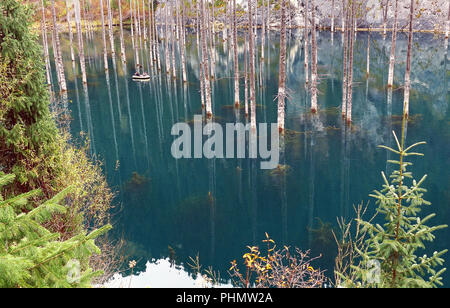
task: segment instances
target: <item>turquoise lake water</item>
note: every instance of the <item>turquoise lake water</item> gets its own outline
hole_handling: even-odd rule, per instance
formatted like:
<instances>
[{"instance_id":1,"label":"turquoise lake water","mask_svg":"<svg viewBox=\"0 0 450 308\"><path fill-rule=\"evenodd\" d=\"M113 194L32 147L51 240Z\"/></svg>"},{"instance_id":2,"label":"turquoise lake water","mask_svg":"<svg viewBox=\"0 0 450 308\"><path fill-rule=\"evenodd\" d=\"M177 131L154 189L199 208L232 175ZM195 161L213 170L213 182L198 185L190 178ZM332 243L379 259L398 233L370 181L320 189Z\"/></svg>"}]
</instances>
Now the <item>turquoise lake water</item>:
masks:
<instances>
[{"instance_id":1,"label":"turquoise lake water","mask_svg":"<svg viewBox=\"0 0 450 308\"><path fill-rule=\"evenodd\" d=\"M392 131L400 131L407 38L405 34L399 34L392 101L388 101L386 88L391 37L384 39L378 34L371 35L371 74L367 80L365 72L367 33L358 33L355 49L354 70L353 123L351 129L342 124L340 109L342 93L342 48L341 33L319 32L318 67L320 78L317 115L311 116L308 90L304 88L303 47L301 34L293 30L288 39L287 60L287 84L289 96L286 109L286 125L287 131L285 155L280 167L273 170L261 170L256 159L173 159L170 149L175 137L171 135L172 125L179 122L192 123L193 115L202 114L200 99L199 66L195 34L187 36L187 60L188 84L182 84L180 70L176 80L155 71L145 60L144 69L152 74L150 82L135 82L131 80L135 63L130 33L126 32L127 64L122 64L119 55L119 36L115 38L116 59L109 54L109 72L104 72L101 33L86 46L88 85L83 89L78 64L73 71L67 37L63 35L63 49L72 121L69 128L77 141L82 130L91 139L91 154L102 161L108 183L116 191L114 236L126 240L127 259L138 260L137 272L144 271L146 262L167 258L180 265L186 263L189 257L199 254L200 262L205 266L211 265L227 280L230 262L235 259L240 262L249 245L261 245L266 231L280 246L289 245L311 250L311 255L323 255L317 264L331 276L336 250L331 230L336 230L338 217L353 218L353 205L369 202L369 212L373 213L375 205L368 194L382 186L381 171L393 172L385 160L394 158L377 145L395 146ZM436 224L450 223L450 188L449 71L444 39L430 34L417 34L414 38L412 69L411 117L407 129L407 143L428 142L419 149L426 156L413 159L412 173L419 179L425 173L429 175L423 186L429 191L424 197L433 204L423 212L436 212L437 216L432 222ZM213 120L221 124L246 121L243 110L236 115L234 108L232 57L218 35L216 41L216 79L212 82ZM257 65L257 122L276 123L276 99L278 83L279 36L271 32L265 51L265 60ZM450 248L450 228L438 232L436 241L429 245L430 251ZM239 55L242 60L244 55L243 39L239 39ZM148 50L144 48L138 52L148 60ZM244 98L243 78L241 78L241 102ZM448 287L450 276L448 272L444 279ZM239 70L245 70L242 62Z\"/></svg>"}]
</instances>

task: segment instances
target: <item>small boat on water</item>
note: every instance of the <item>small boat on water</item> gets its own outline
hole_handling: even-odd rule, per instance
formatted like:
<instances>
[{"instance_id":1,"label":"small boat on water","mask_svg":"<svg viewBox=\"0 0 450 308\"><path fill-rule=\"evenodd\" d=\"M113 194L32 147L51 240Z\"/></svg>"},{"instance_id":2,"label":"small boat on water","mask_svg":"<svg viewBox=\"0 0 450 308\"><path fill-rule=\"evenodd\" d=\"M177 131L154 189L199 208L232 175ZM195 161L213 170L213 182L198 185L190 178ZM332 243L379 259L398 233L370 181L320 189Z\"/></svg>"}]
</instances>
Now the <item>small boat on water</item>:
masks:
<instances>
[{"instance_id":1,"label":"small boat on water","mask_svg":"<svg viewBox=\"0 0 450 308\"><path fill-rule=\"evenodd\" d=\"M150 79L152 77L146 73L142 74L134 74L132 77L133 80L140 81L146 81Z\"/></svg>"}]
</instances>

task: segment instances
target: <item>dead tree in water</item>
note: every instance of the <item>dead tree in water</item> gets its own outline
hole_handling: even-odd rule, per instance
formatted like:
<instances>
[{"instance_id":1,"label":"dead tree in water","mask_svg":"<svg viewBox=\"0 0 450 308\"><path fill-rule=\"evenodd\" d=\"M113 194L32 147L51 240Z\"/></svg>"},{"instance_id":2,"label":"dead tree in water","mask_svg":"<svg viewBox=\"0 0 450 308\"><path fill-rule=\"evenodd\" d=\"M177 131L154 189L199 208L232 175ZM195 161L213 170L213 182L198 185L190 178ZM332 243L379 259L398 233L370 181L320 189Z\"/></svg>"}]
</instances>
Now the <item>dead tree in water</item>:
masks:
<instances>
[{"instance_id":1,"label":"dead tree in water","mask_svg":"<svg viewBox=\"0 0 450 308\"><path fill-rule=\"evenodd\" d=\"M48 40L46 27L47 27L46 23L45 12L44 2L45 1L41 0L41 7L42 15L41 24L42 38L43 42L44 54L46 70L47 84L50 85L51 83L51 74L50 76L51 68L48 46Z\"/></svg>"},{"instance_id":2,"label":"dead tree in water","mask_svg":"<svg viewBox=\"0 0 450 308\"><path fill-rule=\"evenodd\" d=\"M411 0L410 6L409 25L409 33L408 40L407 55L406 68L405 77L404 94L403 115L408 118L409 112L409 104L410 90L411 82L410 78L411 70L411 54L413 34L413 26L414 4L414 0Z\"/></svg>"},{"instance_id":3,"label":"dead tree in water","mask_svg":"<svg viewBox=\"0 0 450 308\"><path fill-rule=\"evenodd\" d=\"M380 4L382 9L383 19L383 39L386 35L387 31L387 19L389 4L389 0L380 0Z\"/></svg>"},{"instance_id":4,"label":"dead tree in water","mask_svg":"<svg viewBox=\"0 0 450 308\"><path fill-rule=\"evenodd\" d=\"M71 20L71 13L69 5L67 0L65 0L66 8L66 12L69 36L70 49L71 55L71 59L73 63L75 60L75 58L73 46L73 36Z\"/></svg>"},{"instance_id":5,"label":"dead tree in water","mask_svg":"<svg viewBox=\"0 0 450 308\"><path fill-rule=\"evenodd\" d=\"M233 40L234 70L234 104L236 108L239 108L240 104L239 93L239 65L238 61L237 40L237 34L236 13L236 0L233 0L232 16L233 20L232 28L233 34Z\"/></svg>"},{"instance_id":6,"label":"dead tree in water","mask_svg":"<svg viewBox=\"0 0 450 308\"><path fill-rule=\"evenodd\" d=\"M125 46L124 41L123 24L122 15L121 0L118 0L119 12L120 33L120 45L122 62L126 62Z\"/></svg>"},{"instance_id":7,"label":"dead tree in water","mask_svg":"<svg viewBox=\"0 0 450 308\"><path fill-rule=\"evenodd\" d=\"M186 65L185 54L185 49L186 51L185 44L185 21L184 16L185 18L184 11L184 1L182 1L181 6L181 23L180 32L181 30L180 37L180 52L181 56L182 74L182 78L184 83L188 82L187 81Z\"/></svg>"},{"instance_id":8,"label":"dead tree in water","mask_svg":"<svg viewBox=\"0 0 450 308\"><path fill-rule=\"evenodd\" d=\"M254 44L254 33L253 28L252 5L252 0L248 0L248 24L249 46L249 54L250 76L250 115L251 129L256 131L256 109L255 76L255 67Z\"/></svg>"},{"instance_id":9,"label":"dead tree in water","mask_svg":"<svg viewBox=\"0 0 450 308\"><path fill-rule=\"evenodd\" d=\"M87 83L86 68L85 64L84 45L82 29L81 22L81 10L79 0L75 0L74 3L75 9L75 13L76 29L77 33L78 49L80 62L80 66L82 75L82 79L83 85L86 85Z\"/></svg>"},{"instance_id":10,"label":"dead tree in water","mask_svg":"<svg viewBox=\"0 0 450 308\"><path fill-rule=\"evenodd\" d=\"M207 45L206 38L206 30L205 7L204 0L200 0L200 20L201 22L200 31L202 50L201 55L202 53L202 69L203 75L204 91L206 107L206 114L208 118L212 118L212 104L211 99L210 80L209 71L210 73L209 65Z\"/></svg>"},{"instance_id":11,"label":"dead tree in water","mask_svg":"<svg viewBox=\"0 0 450 308\"><path fill-rule=\"evenodd\" d=\"M111 4L111 0L107 0L107 5L108 23L109 36L110 42L111 50L113 57L115 54L115 50L114 45L115 47L114 40L113 30L114 32L113 25L112 11Z\"/></svg>"},{"instance_id":12,"label":"dead tree in water","mask_svg":"<svg viewBox=\"0 0 450 308\"><path fill-rule=\"evenodd\" d=\"M66 92L67 88L62 57L61 47L60 44L59 35L57 27L56 13L55 8L55 2L56 1L52 0L51 5L52 3L52 7L53 29L53 34L55 42L55 48L54 52L55 64L57 71L58 78L60 86L60 91L62 92Z\"/></svg>"},{"instance_id":13,"label":"dead tree in water","mask_svg":"<svg viewBox=\"0 0 450 308\"><path fill-rule=\"evenodd\" d=\"M102 34L103 46L104 64L104 69L107 70L108 70L108 65L107 48L105 26L104 15L103 0L100 0L100 11L102 26Z\"/></svg>"},{"instance_id":14,"label":"dead tree in water","mask_svg":"<svg viewBox=\"0 0 450 308\"><path fill-rule=\"evenodd\" d=\"M309 84L309 46L308 42L309 38L308 27L308 16L309 4L309 0L306 0L304 11L304 24L305 22L304 29L304 62L305 80L305 84Z\"/></svg>"},{"instance_id":15,"label":"dead tree in water","mask_svg":"<svg viewBox=\"0 0 450 308\"><path fill-rule=\"evenodd\" d=\"M394 73L395 59L396 45L396 41L398 22L398 0L396 0L395 3L394 23L393 27L392 36L391 50L389 63L388 82L388 87L392 87L393 85Z\"/></svg>"},{"instance_id":16,"label":"dead tree in water","mask_svg":"<svg viewBox=\"0 0 450 308\"><path fill-rule=\"evenodd\" d=\"M343 118L347 117L346 116L347 104L347 94L348 72L348 48L349 28L348 30L349 23L348 18L349 20L349 11L347 7L347 3L346 0L343 0L344 5L343 6L343 13L345 16L345 21L343 25L344 37L344 42L343 69L343 75L342 98L342 106L341 113Z\"/></svg>"},{"instance_id":17,"label":"dead tree in water","mask_svg":"<svg viewBox=\"0 0 450 308\"><path fill-rule=\"evenodd\" d=\"M280 43L280 49L279 72L278 97L278 129L280 133L283 133L285 128L285 109L286 87L286 4L285 0L281 0L281 20Z\"/></svg>"},{"instance_id":18,"label":"dead tree in water","mask_svg":"<svg viewBox=\"0 0 450 308\"><path fill-rule=\"evenodd\" d=\"M352 123L352 107L353 85L353 63L354 45L356 30L356 22L355 24L356 15L355 4L356 0L351 0L351 18L350 25L351 29L350 36L349 57L348 78L347 103L346 119L347 123Z\"/></svg>"},{"instance_id":19,"label":"dead tree in water","mask_svg":"<svg viewBox=\"0 0 450 308\"><path fill-rule=\"evenodd\" d=\"M334 32L334 26L335 14L334 10L335 6L335 0L332 0L331 9L331 32Z\"/></svg>"}]
</instances>

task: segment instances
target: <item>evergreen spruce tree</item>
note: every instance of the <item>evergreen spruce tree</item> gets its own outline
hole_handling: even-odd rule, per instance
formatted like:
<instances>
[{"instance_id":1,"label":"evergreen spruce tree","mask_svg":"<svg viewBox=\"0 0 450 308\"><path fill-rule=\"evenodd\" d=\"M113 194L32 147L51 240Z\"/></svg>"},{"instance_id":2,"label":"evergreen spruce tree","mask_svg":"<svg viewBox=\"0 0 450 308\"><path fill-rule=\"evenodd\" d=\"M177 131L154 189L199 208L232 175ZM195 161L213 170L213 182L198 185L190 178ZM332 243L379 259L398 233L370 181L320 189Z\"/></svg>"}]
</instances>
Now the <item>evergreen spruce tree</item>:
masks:
<instances>
[{"instance_id":1,"label":"evergreen spruce tree","mask_svg":"<svg viewBox=\"0 0 450 308\"><path fill-rule=\"evenodd\" d=\"M88 264L90 254L95 253L99 255L100 251L94 242L95 238L109 230L111 226L107 225L88 234L82 233L62 242L60 234L52 232L42 226L47 221L52 218L54 214L65 212L66 208L60 204L71 188L65 189L50 200L36 207L27 200L43 193L39 190L35 190L4 200L2 195L3 187L13 182L15 177L13 174L7 175L0 173L0 287L89 287L92 278L102 273L98 271L92 271Z\"/></svg>"},{"instance_id":2,"label":"evergreen spruce tree","mask_svg":"<svg viewBox=\"0 0 450 308\"><path fill-rule=\"evenodd\" d=\"M389 176L389 180L382 171L382 177L384 182L382 190L376 190L370 196L376 199L378 215L384 215L385 223L381 225L362 219L357 219L357 224L362 227L366 235L365 239L359 247L355 244L354 251L359 260L351 266L350 272L344 273L337 273L339 287L425 288L436 287L442 285L442 275L446 268L436 269L443 265L444 261L442 257L447 251L434 252L431 256L418 256L426 247L424 242L432 242L435 238L434 232L448 225L428 226L428 221L436 215L431 213L422 219L419 215L423 207L431 204L423 198L426 190L421 187L426 178L426 174L417 182L407 168L413 164L405 160L412 156L422 156L423 154L411 151L417 146L426 142L419 142L405 148L404 132L406 119L403 117L401 141L393 131L396 142L397 150L386 146L381 147L398 155L399 159L387 161L399 167Z\"/></svg>"}]
</instances>

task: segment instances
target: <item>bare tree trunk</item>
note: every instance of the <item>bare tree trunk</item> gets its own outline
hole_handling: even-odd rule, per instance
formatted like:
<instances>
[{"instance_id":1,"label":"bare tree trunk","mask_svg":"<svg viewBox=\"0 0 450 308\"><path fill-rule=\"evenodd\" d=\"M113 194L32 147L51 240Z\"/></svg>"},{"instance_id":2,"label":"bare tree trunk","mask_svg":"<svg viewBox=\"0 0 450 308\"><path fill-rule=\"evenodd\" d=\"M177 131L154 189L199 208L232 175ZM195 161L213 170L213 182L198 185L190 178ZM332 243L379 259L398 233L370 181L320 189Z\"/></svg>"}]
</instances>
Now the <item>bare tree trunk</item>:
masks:
<instances>
[{"instance_id":1,"label":"bare tree trunk","mask_svg":"<svg viewBox=\"0 0 450 308\"><path fill-rule=\"evenodd\" d=\"M67 15L66 13L68 26L69 38L70 45L71 59L73 63L75 60L75 58L73 46L73 35L71 21L71 13L70 8L68 4L67 0L65 0Z\"/></svg>"},{"instance_id":2,"label":"bare tree trunk","mask_svg":"<svg viewBox=\"0 0 450 308\"><path fill-rule=\"evenodd\" d=\"M182 78L184 83L188 82L187 81L186 65L185 54L185 49L186 51L185 44L185 21L184 16L185 18L184 11L184 1L182 1L181 8L181 30L180 28L181 34L181 42L180 51L181 55L182 73Z\"/></svg>"},{"instance_id":3,"label":"bare tree trunk","mask_svg":"<svg viewBox=\"0 0 450 308\"><path fill-rule=\"evenodd\" d=\"M344 35L344 44L343 67L343 76L342 99L342 106L341 113L343 118L345 118L347 113L347 94L348 72L348 49L349 27L349 15L346 0L343 0L343 13L345 16L345 22L343 27Z\"/></svg>"},{"instance_id":4,"label":"bare tree trunk","mask_svg":"<svg viewBox=\"0 0 450 308\"><path fill-rule=\"evenodd\" d=\"M409 27L408 45L407 52L406 70L405 74L404 97L403 116L408 117L409 115L409 105L410 89L411 83L410 79L411 69L411 54L413 35L413 27L414 5L414 0L411 0L410 6Z\"/></svg>"},{"instance_id":5,"label":"bare tree trunk","mask_svg":"<svg viewBox=\"0 0 450 308\"><path fill-rule=\"evenodd\" d=\"M42 10L41 26L43 45L45 62L46 70L47 84L51 86L51 77L50 73L51 71L51 67L48 48L48 40L46 27L47 27L46 23L45 12L44 2L45 1L41 0L41 12Z\"/></svg>"},{"instance_id":6,"label":"bare tree trunk","mask_svg":"<svg viewBox=\"0 0 450 308\"><path fill-rule=\"evenodd\" d=\"M285 109L286 87L286 0L281 0L281 20L280 43L280 57L279 66L278 97L278 128L280 133L284 133L285 125Z\"/></svg>"},{"instance_id":7,"label":"bare tree trunk","mask_svg":"<svg viewBox=\"0 0 450 308\"><path fill-rule=\"evenodd\" d=\"M120 31L120 39L121 57L123 62L126 62L125 46L124 41L123 24L122 7L121 0L118 0L119 12Z\"/></svg>"},{"instance_id":8,"label":"bare tree trunk","mask_svg":"<svg viewBox=\"0 0 450 308\"><path fill-rule=\"evenodd\" d=\"M341 32L345 33L344 32L345 30L346 16L346 0L342 0L341 15Z\"/></svg>"},{"instance_id":9,"label":"bare tree trunk","mask_svg":"<svg viewBox=\"0 0 450 308\"><path fill-rule=\"evenodd\" d=\"M170 74L171 69L169 49L169 34L168 15L168 0L166 0L164 10L165 8L165 32L164 36L165 44L165 48L164 53L165 51L166 72L168 74Z\"/></svg>"},{"instance_id":10,"label":"bare tree trunk","mask_svg":"<svg viewBox=\"0 0 450 308\"><path fill-rule=\"evenodd\" d=\"M252 5L252 0L248 0L248 13L249 21L248 25L249 41L249 49L250 53L249 55L250 61L249 66L250 64L250 112L251 120L250 118L251 126L252 130L256 130L256 99L255 94L256 96L255 89L255 67L254 44L254 33L253 28Z\"/></svg>"},{"instance_id":11,"label":"bare tree trunk","mask_svg":"<svg viewBox=\"0 0 450 308\"><path fill-rule=\"evenodd\" d=\"M206 114L208 118L212 118L212 106L211 99L210 82L209 71L210 73L209 64L207 47L206 36L206 26L205 11L205 7L204 0L200 0L201 7L200 14L200 18L202 24L200 28L201 32L202 50L202 65L204 77L204 88L205 94L206 110Z\"/></svg>"},{"instance_id":12,"label":"bare tree trunk","mask_svg":"<svg viewBox=\"0 0 450 308\"><path fill-rule=\"evenodd\" d=\"M386 1L382 7L383 13L383 36L386 36L387 30L387 17L389 5L389 0L384 0ZM383 3L381 4L383 5Z\"/></svg>"},{"instance_id":13,"label":"bare tree trunk","mask_svg":"<svg viewBox=\"0 0 450 308\"><path fill-rule=\"evenodd\" d=\"M331 9L331 32L334 32L334 26L335 14L334 10L335 6L335 0L332 0Z\"/></svg>"},{"instance_id":14,"label":"bare tree trunk","mask_svg":"<svg viewBox=\"0 0 450 308\"><path fill-rule=\"evenodd\" d=\"M237 40L237 34L236 13L236 0L233 0L232 5L232 13L233 23L232 27L233 31L233 39L234 69L234 104L236 108L239 108L240 104L239 93L239 65L238 61Z\"/></svg>"},{"instance_id":15,"label":"bare tree trunk","mask_svg":"<svg viewBox=\"0 0 450 308\"><path fill-rule=\"evenodd\" d=\"M354 45L355 37L354 33L356 32L355 25L354 21L356 17L355 4L356 0L351 0L352 4L351 11L351 31L349 51L349 66L348 79L347 104L347 108L346 119L347 123L351 123L352 121L352 100L353 90L352 92L353 86L353 63Z\"/></svg>"},{"instance_id":16,"label":"bare tree trunk","mask_svg":"<svg viewBox=\"0 0 450 308\"><path fill-rule=\"evenodd\" d=\"M86 68L85 64L84 47L83 35L82 31L81 20L81 12L79 0L74 0L75 12L75 17L77 34L78 48L80 62L80 66L82 74L82 80L84 85L87 84Z\"/></svg>"},{"instance_id":17,"label":"bare tree trunk","mask_svg":"<svg viewBox=\"0 0 450 308\"><path fill-rule=\"evenodd\" d=\"M148 37L146 22L146 11L145 9L146 5L145 4L145 0L142 0L143 16L143 25L144 37L144 41L146 42Z\"/></svg>"},{"instance_id":18,"label":"bare tree trunk","mask_svg":"<svg viewBox=\"0 0 450 308\"><path fill-rule=\"evenodd\" d=\"M175 79L176 79L176 75L177 71L175 55L176 43L175 44L176 32L176 15L175 17L176 12L176 8L172 5L173 11L172 9L171 28L170 26L171 32L171 45L172 65L172 78Z\"/></svg>"},{"instance_id":19,"label":"bare tree trunk","mask_svg":"<svg viewBox=\"0 0 450 308\"><path fill-rule=\"evenodd\" d=\"M393 86L394 72L395 60L396 42L397 30L398 24L397 26L398 20L398 0L396 0L395 3L394 23L393 28L392 37L391 50L389 63L388 82L388 87L392 87Z\"/></svg>"},{"instance_id":20,"label":"bare tree trunk","mask_svg":"<svg viewBox=\"0 0 450 308\"><path fill-rule=\"evenodd\" d=\"M100 0L100 11L102 26L102 34L103 46L104 64L104 69L107 70L108 70L108 65L107 48L105 26L104 15L103 0Z\"/></svg>"},{"instance_id":21,"label":"bare tree trunk","mask_svg":"<svg viewBox=\"0 0 450 308\"><path fill-rule=\"evenodd\" d=\"M115 48L114 37L113 30L114 32L113 25L112 11L111 4L111 0L107 0L107 5L108 23L109 36L110 42L112 55L115 56Z\"/></svg>"},{"instance_id":22,"label":"bare tree trunk","mask_svg":"<svg viewBox=\"0 0 450 308\"><path fill-rule=\"evenodd\" d=\"M309 42L308 24L309 24L308 20L309 0L306 0L304 12L304 24L305 22L304 31L304 62L305 80L305 84L309 84L309 47L308 40Z\"/></svg>"},{"instance_id":23,"label":"bare tree trunk","mask_svg":"<svg viewBox=\"0 0 450 308\"><path fill-rule=\"evenodd\" d=\"M448 14L446 25L445 39L448 39L450 30L450 3L449 1Z\"/></svg>"},{"instance_id":24,"label":"bare tree trunk","mask_svg":"<svg viewBox=\"0 0 450 308\"><path fill-rule=\"evenodd\" d=\"M156 23L155 9L154 8L153 0L149 0L151 1L151 9L152 15L153 29L154 33L153 34L154 46L155 50L154 50L156 58L158 70L161 71L161 62L160 58L159 41L159 36Z\"/></svg>"},{"instance_id":25,"label":"bare tree trunk","mask_svg":"<svg viewBox=\"0 0 450 308\"><path fill-rule=\"evenodd\" d=\"M317 81L318 77L317 70L317 46L316 35L315 12L315 4L314 0L311 1L312 10L312 14L311 37L311 83L312 81L311 88L311 110L314 114L317 110Z\"/></svg>"},{"instance_id":26,"label":"bare tree trunk","mask_svg":"<svg viewBox=\"0 0 450 308\"><path fill-rule=\"evenodd\" d=\"M367 41L366 58L366 77L368 78L370 74L370 29L369 29Z\"/></svg>"},{"instance_id":27,"label":"bare tree trunk","mask_svg":"<svg viewBox=\"0 0 450 308\"><path fill-rule=\"evenodd\" d=\"M63 92L67 91L66 81L65 79L64 68L62 58L61 48L60 43L59 36L57 28L57 24L55 6L55 2L56 1L52 0L52 7L53 27L53 31L55 42L55 44L56 50L54 50L55 58L55 62L57 70L57 73L59 77L60 89Z\"/></svg>"}]
</instances>

